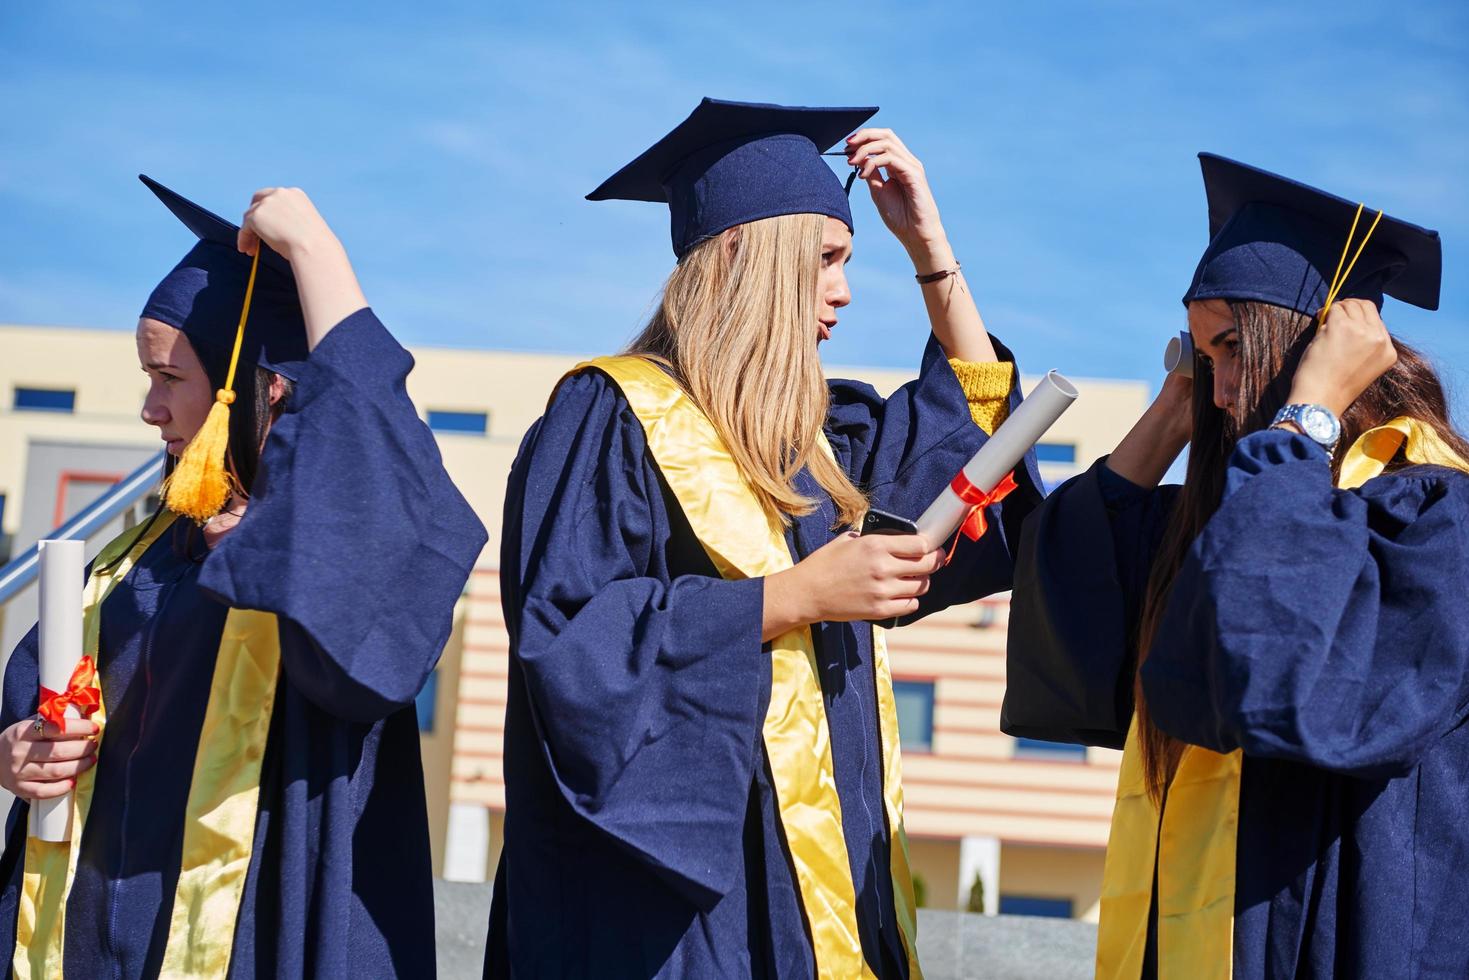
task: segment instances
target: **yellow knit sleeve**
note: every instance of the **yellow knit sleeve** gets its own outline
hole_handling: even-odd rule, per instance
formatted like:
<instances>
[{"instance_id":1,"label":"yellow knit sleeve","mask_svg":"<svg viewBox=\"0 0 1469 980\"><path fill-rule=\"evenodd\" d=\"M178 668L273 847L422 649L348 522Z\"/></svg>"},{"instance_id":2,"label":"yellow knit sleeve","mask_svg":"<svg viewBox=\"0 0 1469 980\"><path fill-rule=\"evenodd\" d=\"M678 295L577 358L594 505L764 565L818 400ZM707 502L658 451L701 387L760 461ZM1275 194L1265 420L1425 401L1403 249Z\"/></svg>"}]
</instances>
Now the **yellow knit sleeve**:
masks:
<instances>
[{"instance_id":1,"label":"yellow knit sleeve","mask_svg":"<svg viewBox=\"0 0 1469 980\"><path fill-rule=\"evenodd\" d=\"M987 362L972 362L951 358L949 363L965 393L973 421L990 435L1008 416L1009 406L1008 401L1014 377L1014 363L1009 361Z\"/></svg>"}]
</instances>

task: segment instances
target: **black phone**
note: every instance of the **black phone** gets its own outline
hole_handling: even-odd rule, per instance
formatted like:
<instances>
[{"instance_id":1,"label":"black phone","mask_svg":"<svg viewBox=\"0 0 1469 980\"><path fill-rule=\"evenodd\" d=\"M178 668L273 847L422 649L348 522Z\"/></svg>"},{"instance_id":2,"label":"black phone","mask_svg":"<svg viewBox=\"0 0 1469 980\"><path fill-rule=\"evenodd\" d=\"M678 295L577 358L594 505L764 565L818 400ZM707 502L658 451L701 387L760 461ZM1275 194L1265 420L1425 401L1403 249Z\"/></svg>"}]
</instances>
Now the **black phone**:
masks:
<instances>
[{"instance_id":1,"label":"black phone","mask_svg":"<svg viewBox=\"0 0 1469 980\"><path fill-rule=\"evenodd\" d=\"M902 535L917 534L918 530L916 523L908 519L876 509L869 509L864 517L860 533L864 536L872 534Z\"/></svg>"},{"instance_id":2,"label":"black phone","mask_svg":"<svg viewBox=\"0 0 1469 980\"><path fill-rule=\"evenodd\" d=\"M876 509L869 509L864 517L860 534L864 536L874 534L897 535L918 534L918 529L916 523L906 518ZM885 629L895 629L898 625L897 618L874 624Z\"/></svg>"}]
</instances>

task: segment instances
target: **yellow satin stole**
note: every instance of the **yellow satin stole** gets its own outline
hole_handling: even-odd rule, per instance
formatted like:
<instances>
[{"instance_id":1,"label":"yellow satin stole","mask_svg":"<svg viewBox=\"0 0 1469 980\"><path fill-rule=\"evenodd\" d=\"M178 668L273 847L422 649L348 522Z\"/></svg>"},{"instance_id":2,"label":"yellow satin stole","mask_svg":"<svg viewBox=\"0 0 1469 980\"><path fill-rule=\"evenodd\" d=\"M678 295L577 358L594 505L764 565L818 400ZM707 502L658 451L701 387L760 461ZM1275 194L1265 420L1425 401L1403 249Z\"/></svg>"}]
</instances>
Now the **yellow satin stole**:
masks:
<instances>
[{"instance_id":1,"label":"yellow satin stole","mask_svg":"<svg viewBox=\"0 0 1469 980\"><path fill-rule=\"evenodd\" d=\"M253 843L262 765L279 671L279 644L275 615L231 608L223 628L187 799L180 867L161 972L164 977L218 977L226 973ZM28 836L12 967L15 978L49 978L62 976L66 902L75 874L95 782L95 767L79 776L74 791L71 840L52 844ZM172 513L118 536L98 554L84 592L84 653L98 659L102 604L148 548L173 524ZM97 765L107 765L105 706L92 715L99 726Z\"/></svg>"},{"instance_id":2,"label":"yellow satin stole","mask_svg":"<svg viewBox=\"0 0 1469 980\"><path fill-rule=\"evenodd\" d=\"M779 817L796 875L800 900L810 932L818 977L829 978L873 978L861 950L850 870L811 630L803 626L771 642L772 688L762 734L776 792ZM768 518L711 423L667 374L649 360L627 356L598 359L578 366L572 373L597 369L616 384L643 426L649 451L704 549L723 578L731 580L765 576L791 567L792 561L781 527ZM873 627L887 822L893 837L891 869L896 910L912 977L922 980L916 956L916 915L904 827L897 716L883 631Z\"/></svg>"},{"instance_id":3,"label":"yellow satin stole","mask_svg":"<svg viewBox=\"0 0 1469 980\"><path fill-rule=\"evenodd\" d=\"M1170 788L1162 817L1146 790L1135 720L1127 735L1104 870L1096 968L1097 980L1136 980L1142 973L1156 862L1158 911L1158 976L1163 980L1231 977L1240 781L1243 755L1238 751L1223 755L1195 746L1186 746ZM1338 487L1351 490L1380 475L1400 450L1410 462L1444 466L1469 472L1469 464L1454 453L1429 425L1402 416L1363 434L1344 455Z\"/></svg>"}]
</instances>

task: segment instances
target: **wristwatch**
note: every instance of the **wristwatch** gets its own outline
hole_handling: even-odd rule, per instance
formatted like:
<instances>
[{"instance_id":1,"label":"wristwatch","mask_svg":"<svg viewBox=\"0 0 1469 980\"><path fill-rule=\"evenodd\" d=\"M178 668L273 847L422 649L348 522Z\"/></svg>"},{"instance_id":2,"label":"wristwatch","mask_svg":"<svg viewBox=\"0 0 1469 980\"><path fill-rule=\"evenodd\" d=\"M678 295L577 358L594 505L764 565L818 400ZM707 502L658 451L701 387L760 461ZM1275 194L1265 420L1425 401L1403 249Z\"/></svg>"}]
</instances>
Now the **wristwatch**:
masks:
<instances>
[{"instance_id":1,"label":"wristwatch","mask_svg":"<svg viewBox=\"0 0 1469 980\"><path fill-rule=\"evenodd\" d=\"M1274 418L1271 424L1272 429L1286 423L1292 423L1298 427L1304 435L1324 448L1329 458L1333 456L1341 435L1341 424L1335 414L1328 409L1318 404L1290 404L1283 407Z\"/></svg>"}]
</instances>

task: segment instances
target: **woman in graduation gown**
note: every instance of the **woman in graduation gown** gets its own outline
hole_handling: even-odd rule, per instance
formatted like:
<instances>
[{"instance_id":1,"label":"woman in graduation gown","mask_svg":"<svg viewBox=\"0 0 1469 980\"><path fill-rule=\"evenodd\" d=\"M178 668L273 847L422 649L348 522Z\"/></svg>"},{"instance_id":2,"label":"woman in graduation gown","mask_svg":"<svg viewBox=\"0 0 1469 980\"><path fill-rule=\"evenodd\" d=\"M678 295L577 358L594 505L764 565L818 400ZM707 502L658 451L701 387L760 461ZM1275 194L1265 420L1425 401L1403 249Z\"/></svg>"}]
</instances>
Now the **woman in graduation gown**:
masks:
<instances>
[{"instance_id":1,"label":"woman in graduation gown","mask_svg":"<svg viewBox=\"0 0 1469 980\"><path fill-rule=\"evenodd\" d=\"M668 202L678 262L650 324L622 357L598 359L567 375L521 446L507 494L501 577L511 648L505 754L506 826L491 915L485 976L765 977L914 975L914 908L902 827L896 722L886 650L870 620L918 616L1010 586L1009 540L1039 494L1031 460L987 535L960 543L952 565L935 575L944 553L916 535L859 537L850 531L870 505L914 518L957 473L1017 397L1011 355L987 334L954 260L919 163L890 130L860 129L842 145L888 225L913 257L933 330L918 379L883 400L867 384L824 380L816 351L850 298L841 267L851 251L852 218L843 184L818 154L870 118L875 109L796 109L705 100L682 125L589 196Z\"/></svg>"},{"instance_id":2,"label":"woman in graduation gown","mask_svg":"<svg viewBox=\"0 0 1469 980\"><path fill-rule=\"evenodd\" d=\"M98 706L90 721L39 722L36 631L12 653L4 682L0 776L19 798L9 818L0 924L17 977L332 976L432 975L434 959L431 868L414 699L450 634L453 608L486 536L446 474L434 443L403 389L412 361L368 308L341 247L299 189L258 192L241 230L144 177L156 194L201 240L154 290L138 322L138 351L151 385L141 415L160 430L172 455L166 508L101 550L86 588L86 652L95 665ZM52 844L27 836L27 801L73 793L71 841ZM223 474L210 474L196 450L209 435L227 439Z\"/></svg>"},{"instance_id":3,"label":"woman in graduation gown","mask_svg":"<svg viewBox=\"0 0 1469 980\"><path fill-rule=\"evenodd\" d=\"M1441 264L1438 235L1254 168L1204 154L1212 239L1185 299L1196 358L1192 382L1176 374L1112 455L1055 491L1026 525L1016 574L1003 727L1012 734L1124 748L1103 884L1097 972L1103 978L1469 977L1469 931L1464 930L1461 891L1469 875L1469 725L1469 474L1469 446L1450 424L1441 383L1423 357L1389 335L1378 313L1384 295L1436 309ZM1178 452L1192 442L1183 486L1157 486Z\"/></svg>"}]
</instances>

